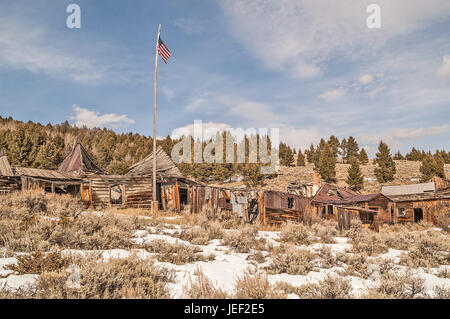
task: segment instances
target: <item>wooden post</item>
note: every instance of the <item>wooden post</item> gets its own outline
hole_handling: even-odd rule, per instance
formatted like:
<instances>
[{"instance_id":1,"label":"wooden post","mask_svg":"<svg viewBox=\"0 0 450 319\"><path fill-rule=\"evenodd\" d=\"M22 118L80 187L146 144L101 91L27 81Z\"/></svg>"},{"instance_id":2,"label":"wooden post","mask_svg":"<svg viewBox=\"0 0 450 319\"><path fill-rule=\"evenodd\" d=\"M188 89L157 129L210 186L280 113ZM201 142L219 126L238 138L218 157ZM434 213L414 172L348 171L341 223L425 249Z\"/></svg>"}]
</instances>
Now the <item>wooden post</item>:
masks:
<instances>
[{"instance_id":1,"label":"wooden post","mask_svg":"<svg viewBox=\"0 0 450 319\"><path fill-rule=\"evenodd\" d=\"M92 181L91 179L89 186L89 208L93 208L93 204L92 191Z\"/></svg>"},{"instance_id":2,"label":"wooden post","mask_svg":"<svg viewBox=\"0 0 450 319\"><path fill-rule=\"evenodd\" d=\"M51 193L55 193L55 185L52 181L51 186Z\"/></svg>"},{"instance_id":3,"label":"wooden post","mask_svg":"<svg viewBox=\"0 0 450 319\"><path fill-rule=\"evenodd\" d=\"M155 50L155 70L154 93L154 108L153 131L153 204L153 219L156 215L156 209L157 205L156 204L157 199L156 194L156 149L157 127L157 123L156 119L157 113L157 76L158 56L158 52L156 48L158 45L161 29L161 23L158 28L158 32Z\"/></svg>"},{"instance_id":4,"label":"wooden post","mask_svg":"<svg viewBox=\"0 0 450 319\"><path fill-rule=\"evenodd\" d=\"M180 200L179 192L179 188L177 180L175 182L174 192L175 191L174 197L175 201L176 211L179 212L181 211Z\"/></svg>"}]
</instances>

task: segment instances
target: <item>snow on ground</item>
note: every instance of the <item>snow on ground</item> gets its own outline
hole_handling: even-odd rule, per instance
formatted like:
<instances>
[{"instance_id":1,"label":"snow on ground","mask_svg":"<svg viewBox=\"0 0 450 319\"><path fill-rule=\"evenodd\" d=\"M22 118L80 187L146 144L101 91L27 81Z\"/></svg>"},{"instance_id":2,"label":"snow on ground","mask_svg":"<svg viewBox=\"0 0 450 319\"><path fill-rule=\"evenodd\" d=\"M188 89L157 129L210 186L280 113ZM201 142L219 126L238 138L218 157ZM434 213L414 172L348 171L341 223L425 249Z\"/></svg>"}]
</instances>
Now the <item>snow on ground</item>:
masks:
<instances>
[{"instance_id":1,"label":"snow on ground","mask_svg":"<svg viewBox=\"0 0 450 319\"><path fill-rule=\"evenodd\" d=\"M153 258L156 265L164 266L177 272L175 282L167 284L173 298L186 298L185 290L196 277L199 269L219 288L230 293L233 291L236 278L242 275L247 271L254 272L255 270L262 271L264 267L270 264L272 258L268 258L265 262L256 266L255 262L246 258L253 253L239 253L231 251L229 247L222 245L222 240L218 239L212 240L206 245L195 245L175 237L182 231L183 226L164 223L156 228L150 226L134 232L133 242L138 245L149 243L155 240L163 240L171 244L182 244L200 248L205 256L212 253L217 257L212 261L191 263L182 265L175 265L170 263L155 261L156 254L148 252L144 249L115 249L98 251L78 250L63 250L63 254L84 255L98 253L101 258L106 261L112 258L125 258L134 254L139 258ZM358 296L365 292L368 288L378 286L381 275L377 261L384 259L391 259L397 264L403 251L389 248L388 252L368 259L370 263L367 270L371 275L367 279L351 276L347 276L352 287L352 294ZM310 283L317 283L325 278L329 274L339 277L339 272L343 271L343 267L334 267L327 269L316 269L305 275L273 274L268 275L270 283L285 282L297 287ZM16 275L10 270L6 269L6 266L17 262L17 258L0 258L0 288L4 285L8 289L14 289L27 287L35 282L37 275L30 274L24 275ZM450 288L450 279L437 277L437 273L445 269L450 270L450 266L442 266L434 269L426 269L420 268L412 271L412 275L425 279L425 286L430 294L435 285ZM316 251L324 246L330 248L333 253L344 253L352 248L348 238L342 237L334 237L335 243L331 244L315 243L307 246L299 244L298 248ZM262 238L274 246L280 245L280 231L258 231L258 238ZM396 271L406 271L407 267L396 265ZM299 298L294 294L290 294L287 298ZM173 220L177 217L167 217L166 219ZM99 216L103 212L93 212ZM262 253L269 256L268 252Z\"/></svg>"}]
</instances>

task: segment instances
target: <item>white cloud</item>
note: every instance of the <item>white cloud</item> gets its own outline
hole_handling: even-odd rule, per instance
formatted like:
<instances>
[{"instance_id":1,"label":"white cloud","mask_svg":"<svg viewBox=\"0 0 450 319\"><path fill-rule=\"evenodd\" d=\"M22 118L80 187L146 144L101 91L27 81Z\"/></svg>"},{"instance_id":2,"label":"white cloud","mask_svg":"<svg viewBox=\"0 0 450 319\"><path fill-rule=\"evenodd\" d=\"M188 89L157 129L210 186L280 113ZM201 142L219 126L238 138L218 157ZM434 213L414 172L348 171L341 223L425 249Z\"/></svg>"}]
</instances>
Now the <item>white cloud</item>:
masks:
<instances>
[{"instance_id":1,"label":"white cloud","mask_svg":"<svg viewBox=\"0 0 450 319\"><path fill-rule=\"evenodd\" d=\"M74 121L74 125L80 127L84 125L89 128L98 127L105 127L112 128L123 127L134 123L135 121L131 119L126 115L118 115L113 113L100 115L100 112L94 111L74 105L73 108L75 115L69 118Z\"/></svg>"},{"instance_id":2,"label":"white cloud","mask_svg":"<svg viewBox=\"0 0 450 319\"><path fill-rule=\"evenodd\" d=\"M358 140L364 144L376 144L382 140L394 146L397 146L406 141L433 135L438 135L446 132L450 130L450 125L441 125L443 126L438 126L426 128L396 128L388 130L381 134L362 134L358 136Z\"/></svg>"},{"instance_id":3,"label":"white cloud","mask_svg":"<svg viewBox=\"0 0 450 319\"><path fill-rule=\"evenodd\" d=\"M322 0L294 0L274 1L270 0L250 1L232 0L221 2L233 35L241 41L251 54L261 61L267 68L288 73L295 77L304 78L320 75L326 68L325 64L329 57L334 54L351 55L353 59L367 53L367 49L372 54L388 40L399 35L407 34L426 26L450 15L450 2L446 0L431 0L427 1L417 0L377 0L381 8L382 20L382 30L372 30L367 28L366 23L367 14L365 9L373 1L364 1L344 0L331 2Z\"/></svg>"},{"instance_id":4,"label":"white cloud","mask_svg":"<svg viewBox=\"0 0 450 319\"><path fill-rule=\"evenodd\" d=\"M224 123L206 122L202 123L201 129L202 129L203 140L206 141L216 136L217 132L222 132L230 127L230 125ZM194 136L194 124L187 124L187 125L174 129L170 135L173 139L177 139L186 136Z\"/></svg>"},{"instance_id":5,"label":"white cloud","mask_svg":"<svg viewBox=\"0 0 450 319\"><path fill-rule=\"evenodd\" d=\"M369 98L374 98L379 92L385 88L386 87L382 86L371 90L367 93L367 96L371 97Z\"/></svg>"},{"instance_id":6,"label":"white cloud","mask_svg":"<svg viewBox=\"0 0 450 319\"><path fill-rule=\"evenodd\" d=\"M372 82L374 78L371 74L366 74L364 75L359 78L359 82L363 84L368 84Z\"/></svg>"},{"instance_id":7,"label":"white cloud","mask_svg":"<svg viewBox=\"0 0 450 319\"><path fill-rule=\"evenodd\" d=\"M189 35L195 34L197 33L201 33L204 29L202 22L196 19L192 18L180 18L174 21L174 25L178 27L184 32Z\"/></svg>"},{"instance_id":8,"label":"white cloud","mask_svg":"<svg viewBox=\"0 0 450 319\"><path fill-rule=\"evenodd\" d=\"M442 77L450 77L450 55L445 55L442 59L442 64L438 70L437 69L437 74Z\"/></svg>"},{"instance_id":9,"label":"white cloud","mask_svg":"<svg viewBox=\"0 0 450 319\"><path fill-rule=\"evenodd\" d=\"M346 94L347 90L348 89L340 88L341 89L330 90L323 93L318 97L327 101L333 101L342 98Z\"/></svg>"}]
</instances>

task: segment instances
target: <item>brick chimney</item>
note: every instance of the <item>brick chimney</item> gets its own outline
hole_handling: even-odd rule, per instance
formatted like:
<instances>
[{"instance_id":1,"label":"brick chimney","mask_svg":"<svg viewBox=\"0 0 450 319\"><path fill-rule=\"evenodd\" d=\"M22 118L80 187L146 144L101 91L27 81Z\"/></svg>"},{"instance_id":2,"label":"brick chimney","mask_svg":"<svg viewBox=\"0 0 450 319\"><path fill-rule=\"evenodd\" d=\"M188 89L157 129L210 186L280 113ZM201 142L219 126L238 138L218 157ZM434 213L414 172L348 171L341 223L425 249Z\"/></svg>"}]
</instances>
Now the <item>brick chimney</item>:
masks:
<instances>
[{"instance_id":1,"label":"brick chimney","mask_svg":"<svg viewBox=\"0 0 450 319\"><path fill-rule=\"evenodd\" d=\"M320 182L320 176L319 172L315 171L314 170L313 177L313 185L315 186L319 186Z\"/></svg>"}]
</instances>

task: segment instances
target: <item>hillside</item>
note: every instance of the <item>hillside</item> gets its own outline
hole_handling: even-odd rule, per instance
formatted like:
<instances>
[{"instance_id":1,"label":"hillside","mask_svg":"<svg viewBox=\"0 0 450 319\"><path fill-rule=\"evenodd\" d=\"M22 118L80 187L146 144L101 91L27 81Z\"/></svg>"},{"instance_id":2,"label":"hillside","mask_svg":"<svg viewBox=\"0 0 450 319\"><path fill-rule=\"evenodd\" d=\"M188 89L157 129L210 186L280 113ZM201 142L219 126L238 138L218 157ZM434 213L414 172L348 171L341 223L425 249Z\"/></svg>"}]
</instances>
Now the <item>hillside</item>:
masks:
<instances>
[{"instance_id":1,"label":"hillside","mask_svg":"<svg viewBox=\"0 0 450 319\"><path fill-rule=\"evenodd\" d=\"M286 191L286 187L290 182L307 183L312 182L312 180L314 169L314 164L308 163L303 167L290 167L282 166L279 171L277 177L272 179L267 179L263 188L282 191ZM421 162L417 161L395 160L397 172L394 181L383 185L389 185L412 184L420 182L420 174L419 170ZM364 187L361 191L362 194L378 192L381 190L381 184L376 180L374 172L375 165L371 161L366 165L361 165L362 172L365 179L364 183ZM347 176L347 170L351 164L337 163L336 168L337 185L347 187L345 180ZM241 182L221 184L230 187L237 187L245 185ZM445 164L445 169L447 178L450 174L450 164Z\"/></svg>"}]
</instances>

